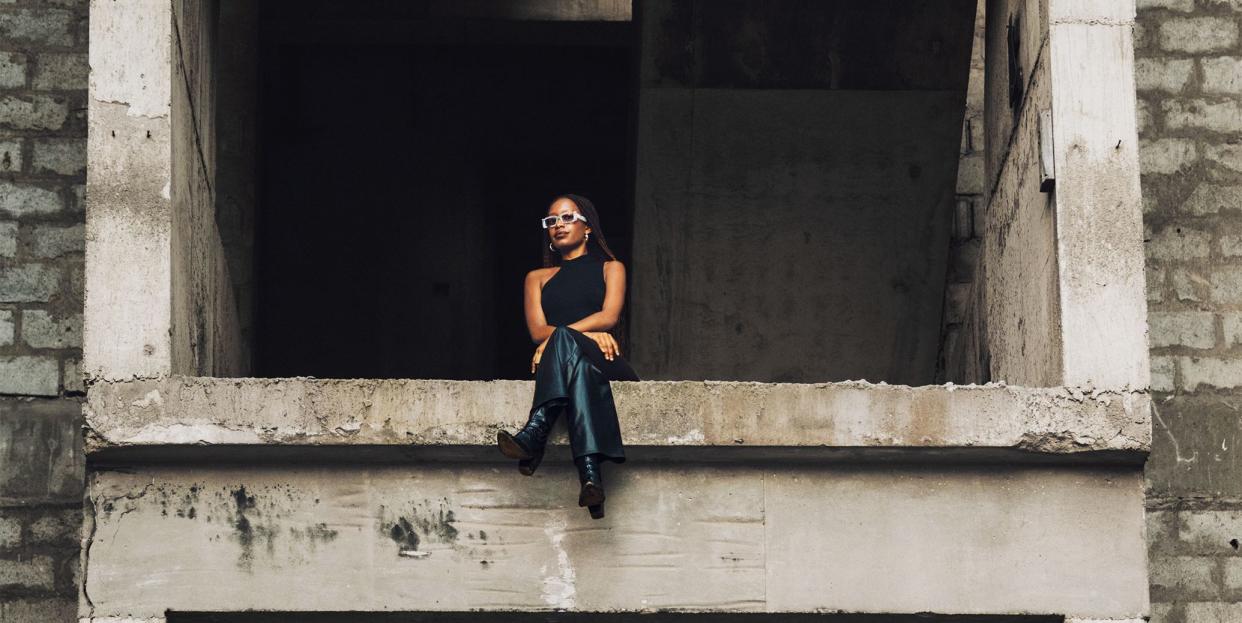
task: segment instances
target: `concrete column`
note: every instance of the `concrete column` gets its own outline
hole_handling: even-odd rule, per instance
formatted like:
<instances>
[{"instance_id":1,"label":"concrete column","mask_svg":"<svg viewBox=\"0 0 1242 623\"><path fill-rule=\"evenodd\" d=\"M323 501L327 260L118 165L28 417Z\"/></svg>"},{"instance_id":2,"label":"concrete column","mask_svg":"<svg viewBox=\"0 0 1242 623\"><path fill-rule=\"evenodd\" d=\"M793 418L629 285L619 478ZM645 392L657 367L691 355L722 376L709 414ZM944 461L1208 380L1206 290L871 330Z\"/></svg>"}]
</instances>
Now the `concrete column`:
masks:
<instances>
[{"instance_id":1,"label":"concrete column","mask_svg":"<svg viewBox=\"0 0 1242 623\"><path fill-rule=\"evenodd\" d=\"M1135 8L1133 0L1049 0L1048 16L1053 160L1055 167L1055 210L1061 330L1063 385L1112 389L1147 389L1150 380L1146 336L1146 308L1144 286L1144 258L1132 34Z\"/></svg>"},{"instance_id":2,"label":"concrete column","mask_svg":"<svg viewBox=\"0 0 1242 623\"><path fill-rule=\"evenodd\" d=\"M86 376L101 379L160 376L172 372L171 304L171 103L172 73L170 61L172 27L170 3L166 0L95 1L90 5L90 56L86 250L86 276L83 371Z\"/></svg>"},{"instance_id":3,"label":"concrete column","mask_svg":"<svg viewBox=\"0 0 1242 623\"><path fill-rule=\"evenodd\" d=\"M248 371L230 273L216 218L215 2L141 0L123 3L97 2L92 5L91 21L87 215L87 278L84 327L84 372L89 378L109 380L174 374L238 376Z\"/></svg>"},{"instance_id":4,"label":"concrete column","mask_svg":"<svg viewBox=\"0 0 1242 623\"><path fill-rule=\"evenodd\" d=\"M980 313L987 334L983 362L990 379L1035 386L1065 386L1145 390L1150 382L1146 349L1142 234L1132 49L1133 2L1073 2L1069 0L989 0L987 20L987 117L988 203L981 264L984 301Z\"/></svg>"}]
</instances>

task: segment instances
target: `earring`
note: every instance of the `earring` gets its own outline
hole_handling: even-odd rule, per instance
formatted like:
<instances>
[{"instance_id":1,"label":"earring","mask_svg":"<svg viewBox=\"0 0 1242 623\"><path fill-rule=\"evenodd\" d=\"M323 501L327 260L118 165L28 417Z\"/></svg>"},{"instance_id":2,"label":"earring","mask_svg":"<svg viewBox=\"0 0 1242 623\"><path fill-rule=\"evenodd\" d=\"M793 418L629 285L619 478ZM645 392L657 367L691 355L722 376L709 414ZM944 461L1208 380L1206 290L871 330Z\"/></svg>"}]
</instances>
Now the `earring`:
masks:
<instances>
[{"instance_id":1,"label":"earring","mask_svg":"<svg viewBox=\"0 0 1242 623\"><path fill-rule=\"evenodd\" d=\"M555 252L555 249L552 243L550 242L548 245L550 251Z\"/></svg>"},{"instance_id":2,"label":"earring","mask_svg":"<svg viewBox=\"0 0 1242 623\"><path fill-rule=\"evenodd\" d=\"M585 235L584 242L587 241L589 241L589 232L586 232Z\"/></svg>"}]
</instances>

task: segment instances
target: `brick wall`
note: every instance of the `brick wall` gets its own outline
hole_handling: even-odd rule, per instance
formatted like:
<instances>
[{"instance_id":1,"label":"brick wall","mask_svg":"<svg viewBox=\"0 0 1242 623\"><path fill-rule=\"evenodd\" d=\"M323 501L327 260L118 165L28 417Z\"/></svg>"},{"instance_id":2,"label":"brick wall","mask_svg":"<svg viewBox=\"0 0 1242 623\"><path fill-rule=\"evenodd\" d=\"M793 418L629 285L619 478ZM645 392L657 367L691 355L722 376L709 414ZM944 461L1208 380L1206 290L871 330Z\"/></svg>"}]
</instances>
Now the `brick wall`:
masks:
<instances>
[{"instance_id":1,"label":"brick wall","mask_svg":"<svg viewBox=\"0 0 1242 623\"><path fill-rule=\"evenodd\" d=\"M77 370L81 345L87 60L87 0L1 0L0 5L0 622L75 620L82 470L79 427L81 383Z\"/></svg>"},{"instance_id":2,"label":"brick wall","mask_svg":"<svg viewBox=\"0 0 1242 623\"><path fill-rule=\"evenodd\" d=\"M1147 468L1153 621L1177 623L1242 622L1242 454L1235 448L1242 439L1242 38L1242 0L1138 0L1138 23L1135 34L1136 62L1146 235L1150 346L1154 389L1157 393L1153 453Z\"/></svg>"}]
</instances>

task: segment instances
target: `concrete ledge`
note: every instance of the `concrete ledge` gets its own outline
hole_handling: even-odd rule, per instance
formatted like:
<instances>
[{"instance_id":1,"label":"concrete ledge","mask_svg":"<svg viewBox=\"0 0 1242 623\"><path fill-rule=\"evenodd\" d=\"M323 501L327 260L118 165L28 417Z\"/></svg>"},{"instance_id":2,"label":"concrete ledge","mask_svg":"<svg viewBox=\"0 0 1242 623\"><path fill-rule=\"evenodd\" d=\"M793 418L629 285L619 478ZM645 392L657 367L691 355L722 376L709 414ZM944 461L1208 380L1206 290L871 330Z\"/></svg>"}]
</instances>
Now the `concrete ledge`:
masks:
<instances>
[{"instance_id":1,"label":"concrete ledge","mask_svg":"<svg viewBox=\"0 0 1242 623\"><path fill-rule=\"evenodd\" d=\"M906 387L853 382L820 384L772 384L741 382L619 382L613 384L627 446L653 457L695 454L694 448L777 454L791 458L829 456L854 457L879 450L894 457L928 454L951 460L982 454L1013 458L1017 456L1110 457L1109 461L1140 462L1150 449L1150 397L1144 392L1082 394L1062 388L1027 388L998 385ZM170 377L157 379L96 383L90 387L86 406L87 452L92 458L148 455L191 456L189 448L311 448L400 449L405 455L469 457L473 450L492 446L496 429L520 427L531 404L532 381L349 380ZM553 442L565 444L562 433Z\"/></svg>"}]
</instances>

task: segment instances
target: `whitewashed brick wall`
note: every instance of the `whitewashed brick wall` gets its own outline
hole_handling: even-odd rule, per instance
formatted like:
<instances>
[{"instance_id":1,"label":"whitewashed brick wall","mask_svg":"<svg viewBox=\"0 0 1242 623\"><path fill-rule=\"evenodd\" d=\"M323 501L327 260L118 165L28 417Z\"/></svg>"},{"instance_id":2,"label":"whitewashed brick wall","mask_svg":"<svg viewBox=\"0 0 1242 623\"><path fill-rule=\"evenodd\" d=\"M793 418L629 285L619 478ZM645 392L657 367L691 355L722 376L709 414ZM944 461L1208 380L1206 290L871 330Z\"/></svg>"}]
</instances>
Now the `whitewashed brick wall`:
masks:
<instances>
[{"instance_id":1,"label":"whitewashed brick wall","mask_svg":"<svg viewBox=\"0 0 1242 623\"><path fill-rule=\"evenodd\" d=\"M1136 82L1138 91L1147 257L1149 325L1153 388L1157 392L1154 452L1148 466L1148 515L1153 623L1212 623L1242 620L1242 457L1233 446L1242 439L1242 36L1242 3L1237 0L1139 0L1136 32Z\"/></svg>"},{"instance_id":2,"label":"whitewashed brick wall","mask_svg":"<svg viewBox=\"0 0 1242 623\"><path fill-rule=\"evenodd\" d=\"M78 532L81 521L80 378L77 369L81 346L86 111L88 2L84 0L0 0L0 622L73 622L76 617Z\"/></svg>"}]
</instances>

